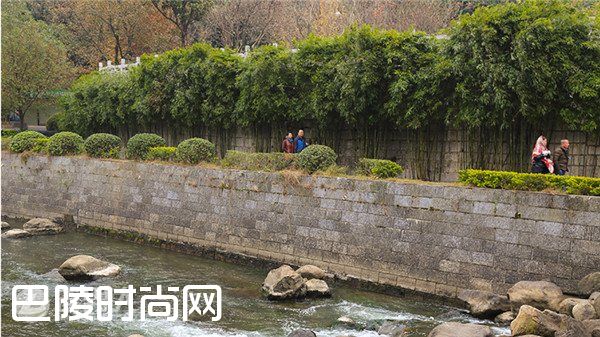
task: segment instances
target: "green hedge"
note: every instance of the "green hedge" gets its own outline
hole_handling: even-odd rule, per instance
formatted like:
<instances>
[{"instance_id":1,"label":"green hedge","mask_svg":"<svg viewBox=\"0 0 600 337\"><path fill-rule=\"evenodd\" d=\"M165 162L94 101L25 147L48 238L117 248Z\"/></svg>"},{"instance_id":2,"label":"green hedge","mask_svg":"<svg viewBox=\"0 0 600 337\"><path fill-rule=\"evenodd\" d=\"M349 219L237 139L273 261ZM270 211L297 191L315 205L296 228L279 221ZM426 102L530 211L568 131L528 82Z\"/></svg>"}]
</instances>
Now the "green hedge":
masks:
<instances>
[{"instance_id":1,"label":"green hedge","mask_svg":"<svg viewBox=\"0 0 600 337\"><path fill-rule=\"evenodd\" d=\"M174 159L176 151L176 147L160 146L162 147L154 147L150 148L146 157L146 160L171 161Z\"/></svg>"},{"instance_id":2,"label":"green hedge","mask_svg":"<svg viewBox=\"0 0 600 337\"><path fill-rule=\"evenodd\" d=\"M358 163L357 168L358 173L370 176L372 175L382 179L389 178L393 178L398 176L404 172L403 168L398 164L392 161L388 160L361 158Z\"/></svg>"},{"instance_id":3,"label":"green hedge","mask_svg":"<svg viewBox=\"0 0 600 337\"><path fill-rule=\"evenodd\" d=\"M85 152L91 157L104 158L118 158L120 150L121 140L118 136L106 133L98 133L90 136L85 140L84 145Z\"/></svg>"},{"instance_id":4,"label":"green hedge","mask_svg":"<svg viewBox=\"0 0 600 337\"><path fill-rule=\"evenodd\" d=\"M225 167L229 167L247 170L276 171L293 168L296 156L294 154L280 153L253 153L229 150L221 161L221 165Z\"/></svg>"},{"instance_id":5,"label":"green hedge","mask_svg":"<svg viewBox=\"0 0 600 337\"><path fill-rule=\"evenodd\" d=\"M17 134L11 138L10 147L10 151L19 153L31 150L36 144L36 138L47 138L44 135L36 131L24 131Z\"/></svg>"},{"instance_id":6,"label":"green hedge","mask_svg":"<svg viewBox=\"0 0 600 337\"><path fill-rule=\"evenodd\" d=\"M166 142L163 138L158 135L149 133L141 133L137 134L130 138L127 144L127 157L131 159L145 159L148 153L149 149L153 147L166 146Z\"/></svg>"},{"instance_id":7,"label":"green hedge","mask_svg":"<svg viewBox=\"0 0 600 337\"><path fill-rule=\"evenodd\" d=\"M71 132L59 132L50 137L48 142L47 147L48 154L56 156L69 155L80 154L83 149L84 139L79 135L75 133Z\"/></svg>"},{"instance_id":8,"label":"green hedge","mask_svg":"<svg viewBox=\"0 0 600 337\"><path fill-rule=\"evenodd\" d=\"M540 191L548 189L553 189L572 194L589 195L600 196L600 178L593 178L574 176L561 176L549 174L520 173L500 171L466 169L459 172L459 181L473 186L498 189L508 189L534 191Z\"/></svg>"},{"instance_id":9,"label":"green hedge","mask_svg":"<svg viewBox=\"0 0 600 337\"><path fill-rule=\"evenodd\" d=\"M600 20L577 2L553 0L531 0L486 7L459 18L444 32L446 39L411 30L403 32L372 29L368 26L351 28L338 37L312 37L295 42L296 53L286 47L264 46L253 49L245 59L232 50L220 50L203 43L166 52L157 57L143 55L141 65L124 74L92 73L78 78L62 101L67 116L64 120L67 128L83 135L125 127L140 128L149 125L166 125L176 130L192 130L206 126L227 129L234 126L271 126L275 123L310 121L323 130L336 129L341 123L366 130L371 127L393 126L419 128L445 122L468 127L482 126L505 129L527 122L538 125L540 119L567 123L572 129L597 130L600 125L600 60Z\"/></svg>"},{"instance_id":10,"label":"green hedge","mask_svg":"<svg viewBox=\"0 0 600 337\"><path fill-rule=\"evenodd\" d=\"M199 138L190 138L180 143L177 147L175 156L177 161L190 164L197 164L204 161L204 162L211 161L215 159L216 153L215 145L209 141L205 139Z\"/></svg>"},{"instance_id":11,"label":"green hedge","mask_svg":"<svg viewBox=\"0 0 600 337\"><path fill-rule=\"evenodd\" d=\"M308 172L309 173L313 173L317 171L325 170L332 166L336 164L337 156L334 150L327 146L321 145L310 145L302 151L296 155L297 159L296 159L298 167Z\"/></svg>"}]
</instances>

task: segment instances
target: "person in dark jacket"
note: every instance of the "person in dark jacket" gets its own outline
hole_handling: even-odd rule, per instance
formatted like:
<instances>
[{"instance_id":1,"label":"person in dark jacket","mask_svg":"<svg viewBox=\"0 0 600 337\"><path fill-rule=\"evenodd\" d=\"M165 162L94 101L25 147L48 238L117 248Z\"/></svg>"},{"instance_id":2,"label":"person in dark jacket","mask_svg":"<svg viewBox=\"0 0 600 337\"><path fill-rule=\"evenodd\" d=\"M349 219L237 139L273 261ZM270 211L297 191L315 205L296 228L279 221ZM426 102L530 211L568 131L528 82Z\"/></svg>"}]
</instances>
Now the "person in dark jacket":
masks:
<instances>
[{"instance_id":1,"label":"person in dark jacket","mask_svg":"<svg viewBox=\"0 0 600 337\"><path fill-rule=\"evenodd\" d=\"M537 140L535 145L531 156L532 162L532 173L541 173L545 174L554 172L554 166L551 157L551 152L547 148L547 139L542 134Z\"/></svg>"},{"instance_id":2,"label":"person in dark jacket","mask_svg":"<svg viewBox=\"0 0 600 337\"><path fill-rule=\"evenodd\" d=\"M561 146L556 148L553 154L553 160L555 167L555 174L560 175L565 175L569 171L568 167L569 157L569 139L561 139Z\"/></svg>"},{"instance_id":3,"label":"person in dark jacket","mask_svg":"<svg viewBox=\"0 0 600 337\"><path fill-rule=\"evenodd\" d=\"M302 150L308 146L308 144L305 139L304 136L304 131L299 129L298 134L294 141L295 151L297 153L301 152Z\"/></svg>"},{"instance_id":4,"label":"person in dark jacket","mask_svg":"<svg viewBox=\"0 0 600 337\"><path fill-rule=\"evenodd\" d=\"M286 153L294 153L295 148L294 147L294 140L293 135L290 131L287 136L283 141L282 146L282 151Z\"/></svg>"}]
</instances>

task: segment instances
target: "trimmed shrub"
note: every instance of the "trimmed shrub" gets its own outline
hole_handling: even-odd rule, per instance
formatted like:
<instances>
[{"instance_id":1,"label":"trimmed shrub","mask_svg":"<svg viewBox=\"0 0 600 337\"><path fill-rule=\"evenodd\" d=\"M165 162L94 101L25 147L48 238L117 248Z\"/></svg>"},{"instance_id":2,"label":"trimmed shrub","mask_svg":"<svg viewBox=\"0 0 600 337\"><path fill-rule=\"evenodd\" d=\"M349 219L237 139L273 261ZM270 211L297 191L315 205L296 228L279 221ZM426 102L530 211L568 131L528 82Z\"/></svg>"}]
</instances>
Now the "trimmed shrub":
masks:
<instances>
[{"instance_id":1,"label":"trimmed shrub","mask_svg":"<svg viewBox=\"0 0 600 337\"><path fill-rule=\"evenodd\" d=\"M398 176L404 172L403 168L398 164L390 160L373 159L365 158L360 158L358 164L357 169L359 173L369 176L375 176L382 179L393 178Z\"/></svg>"},{"instance_id":2,"label":"trimmed shrub","mask_svg":"<svg viewBox=\"0 0 600 337\"><path fill-rule=\"evenodd\" d=\"M19 153L31 150L36 144L35 139L40 138L47 138L44 135L36 131L24 131L19 133L12 137L10 144L10 151Z\"/></svg>"},{"instance_id":3,"label":"trimmed shrub","mask_svg":"<svg viewBox=\"0 0 600 337\"><path fill-rule=\"evenodd\" d=\"M150 148L146 157L147 161L148 160L173 161L176 151L176 147L160 146L162 147L154 147Z\"/></svg>"},{"instance_id":4,"label":"trimmed shrub","mask_svg":"<svg viewBox=\"0 0 600 337\"><path fill-rule=\"evenodd\" d=\"M481 170L468 169L459 171L459 181L473 186L497 189L511 189L516 190L539 191L549 189L553 189L565 192L569 194L591 195L600 196L600 178L593 178L573 176L561 176L549 174L519 173L513 172Z\"/></svg>"},{"instance_id":5,"label":"trimmed shrub","mask_svg":"<svg viewBox=\"0 0 600 337\"><path fill-rule=\"evenodd\" d=\"M48 154L57 156L78 154L82 152L84 140L81 136L75 133L71 132L59 132L49 138L49 141L47 145Z\"/></svg>"},{"instance_id":6,"label":"trimmed shrub","mask_svg":"<svg viewBox=\"0 0 600 337\"><path fill-rule=\"evenodd\" d=\"M1 130L1 136L4 137L12 137L21 132L20 130L8 129L5 129Z\"/></svg>"},{"instance_id":7,"label":"trimmed shrub","mask_svg":"<svg viewBox=\"0 0 600 337\"><path fill-rule=\"evenodd\" d=\"M227 167L232 167L240 169L249 170L276 171L283 170L292 167L294 164L296 156L294 154L282 153L251 153L232 150L228 150L221 162L222 166Z\"/></svg>"},{"instance_id":8,"label":"trimmed shrub","mask_svg":"<svg viewBox=\"0 0 600 337\"><path fill-rule=\"evenodd\" d=\"M85 151L89 156L99 158L118 158L119 156L121 140L118 136L106 133L98 133L90 136L86 139L84 143L84 147Z\"/></svg>"},{"instance_id":9,"label":"trimmed shrub","mask_svg":"<svg viewBox=\"0 0 600 337\"><path fill-rule=\"evenodd\" d=\"M210 161L214 159L216 152L215 145L209 141L205 139L199 138L192 138L184 141L180 143L177 147L176 154L176 158L178 161L190 164L196 164L202 161Z\"/></svg>"},{"instance_id":10,"label":"trimmed shrub","mask_svg":"<svg viewBox=\"0 0 600 337\"><path fill-rule=\"evenodd\" d=\"M31 149L32 152L41 153L47 153L48 151L48 145L50 141L50 138L38 138L34 140L35 144Z\"/></svg>"},{"instance_id":11,"label":"trimmed shrub","mask_svg":"<svg viewBox=\"0 0 600 337\"><path fill-rule=\"evenodd\" d=\"M158 135L149 133L141 133L137 134L130 138L127 144L127 157L133 159L145 159L147 155L150 148L155 147L166 146L166 142L163 138Z\"/></svg>"},{"instance_id":12,"label":"trimmed shrub","mask_svg":"<svg viewBox=\"0 0 600 337\"><path fill-rule=\"evenodd\" d=\"M335 164L337 159L337 155L334 150L327 146L321 145L310 145L305 149L301 152L296 155L297 159L297 163L298 167L310 173L320 170L324 170L331 166Z\"/></svg>"}]
</instances>

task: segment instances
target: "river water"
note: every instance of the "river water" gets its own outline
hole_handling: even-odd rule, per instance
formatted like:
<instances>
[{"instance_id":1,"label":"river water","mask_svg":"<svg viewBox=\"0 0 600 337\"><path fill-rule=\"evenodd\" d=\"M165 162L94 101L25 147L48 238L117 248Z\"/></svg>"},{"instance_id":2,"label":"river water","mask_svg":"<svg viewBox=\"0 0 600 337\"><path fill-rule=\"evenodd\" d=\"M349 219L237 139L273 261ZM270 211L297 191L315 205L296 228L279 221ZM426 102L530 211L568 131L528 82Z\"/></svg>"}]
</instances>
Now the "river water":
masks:
<instances>
[{"instance_id":1,"label":"river water","mask_svg":"<svg viewBox=\"0 0 600 337\"><path fill-rule=\"evenodd\" d=\"M402 298L353 289L347 286L332 285L333 298L280 303L272 302L261 297L260 286L266 274L266 270L187 255L158 248L76 232L69 232L52 236L41 236L12 240L2 238L2 336L84 336L88 337L105 336L125 337L136 332L148 337L178 336L285 336L296 328L307 328L316 332L318 336L379 336L375 331L354 329L337 323L338 317L347 316L364 326L387 319L397 321L407 326L408 336L426 336L433 327L444 321L476 322L490 325L494 323L475 320L455 308L438 303L408 298ZM124 322L117 319L111 322L86 321L16 322L11 317L11 288L18 284L41 284L49 286L52 305L54 288L58 283L51 278L41 275L57 267L67 258L81 254L86 254L120 265L123 271L117 278L105 279L87 283L94 287L108 285L117 288L148 286L181 286L192 284L217 284L223 288L223 318L217 322L206 320L198 322L168 321L156 318L139 321ZM13 227L21 227L23 220L7 219ZM494 327L494 331L499 334L509 334L506 328Z\"/></svg>"}]
</instances>

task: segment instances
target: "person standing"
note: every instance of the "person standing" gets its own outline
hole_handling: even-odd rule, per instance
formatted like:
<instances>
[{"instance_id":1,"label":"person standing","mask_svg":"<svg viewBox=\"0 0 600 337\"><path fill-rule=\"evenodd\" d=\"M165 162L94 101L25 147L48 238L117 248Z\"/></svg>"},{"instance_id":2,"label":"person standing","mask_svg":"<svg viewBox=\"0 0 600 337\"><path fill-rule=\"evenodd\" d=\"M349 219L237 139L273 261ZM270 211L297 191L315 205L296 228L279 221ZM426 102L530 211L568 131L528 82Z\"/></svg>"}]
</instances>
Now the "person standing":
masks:
<instances>
[{"instance_id":1,"label":"person standing","mask_svg":"<svg viewBox=\"0 0 600 337\"><path fill-rule=\"evenodd\" d=\"M295 151L297 153L301 152L302 150L308 146L308 144L305 139L304 136L304 131L299 129L298 134L294 141Z\"/></svg>"},{"instance_id":2,"label":"person standing","mask_svg":"<svg viewBox=\"0 0 600 337\"><path fill-rule=\"evenodd\" d=\"M542 135L538 137L531 156L532 162L532 173L541 173L545 174L554 172L554 167L553 163L551 159L551 152L547 148L547 139Z\"/></svg>"},{"instance_id":3,"label":"person standing","mask_svg":"<svg viewBox=\"0 0 600 337\"><path fill-rule=\"evenodd\" d=\"M294 140L293 135L290 131L287 136L283 141L282 146L282 151L286 153L294 153L295 151L294 144Z\"/></svg>"},{"instance_id":4,"label":"person standing","mask_svg":"<svg viewBox=\"0 0 600 337\"><path fill-rule=\"evenodd\" d=\"M555 174L560 175L565 175L569 171L568 167L569 157L569 139L561 139L561 146L555 149L553 155L553 160L555 167Z\"/></svg>"}]
</instances>

